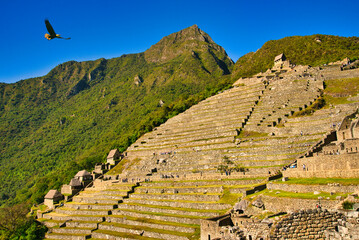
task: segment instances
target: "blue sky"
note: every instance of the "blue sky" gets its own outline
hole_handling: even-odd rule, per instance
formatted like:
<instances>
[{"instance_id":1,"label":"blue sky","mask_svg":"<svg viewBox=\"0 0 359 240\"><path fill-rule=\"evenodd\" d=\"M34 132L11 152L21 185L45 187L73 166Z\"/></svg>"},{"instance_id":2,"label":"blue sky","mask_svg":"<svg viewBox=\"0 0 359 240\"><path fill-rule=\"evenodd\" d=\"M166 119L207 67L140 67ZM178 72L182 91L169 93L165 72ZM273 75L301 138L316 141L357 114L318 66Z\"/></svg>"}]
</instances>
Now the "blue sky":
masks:
<instances>
[{"instance_id":1,"label":"blue sky","mask_svg":"<svg viewBox=\"0 0 359 240\"><path fill-rule=\"evenodd\" d=\"M0 82L12 83L23 79L45 75L53 68L59 64L70 60L81 61L118 57L124 54L143 52L165 36L196 24L204 31L209 34L216 43L224 47L230 57L235 61L244 54L259 49L266 41L279 39L287 36L302 35L310 35L318 33L342 36L359 36L359 26L356 19L359 6L359 0L340 1L336 0L293 1L271 0L246 1L242 0L222 1L207 0L203 1L195 0L131 0L41 0L0 0ZM44 21L45 17L49 19L56 32L65 37L72 37L69 41L58 39L49 41L44 38L46 31Z\"/></svg>"}]
</instances>

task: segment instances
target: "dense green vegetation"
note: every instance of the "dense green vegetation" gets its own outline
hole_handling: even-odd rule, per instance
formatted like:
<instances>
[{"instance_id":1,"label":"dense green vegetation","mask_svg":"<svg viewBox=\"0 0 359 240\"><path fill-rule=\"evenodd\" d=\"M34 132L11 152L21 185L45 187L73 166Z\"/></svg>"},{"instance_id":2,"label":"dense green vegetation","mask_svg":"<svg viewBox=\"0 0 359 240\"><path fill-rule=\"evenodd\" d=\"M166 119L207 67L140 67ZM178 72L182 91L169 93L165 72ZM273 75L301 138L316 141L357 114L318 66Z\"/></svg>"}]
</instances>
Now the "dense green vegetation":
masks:
<instances>
[{"instance_id":1,"label":"dense green vegetation","mask_svg":"<svg viewBox=\"0 0 359 240\"><path fill-rule=\"evenodd\" d=\"M66 183L81 169L91 170L95 163L103 161L110 150L117 147L122 152L142 134L203 99L230 85L230 70L233 64L223 49L212 41L207 34L193 26L178 33L171 34L144 53L127 55L109 60L101 59L95 61L79 62L72 61L59 65L43 77L24 80L13 84L0 84L0 203L33 202L41 202L45 193L50 189L59 189L62 184ZM161 107L159 103L161 99L165 103ZM162 51L153 51L157 49L166 49ZM141 82L134 83L139 78Z\"/></svg>"},{"instance_id":2,"label":"dense green vegetation","mask_svg":"<svg viewBox=\"0 0 359 240\"><path fill-rule=\"evenodd\" d=\"M346 56L353 60L358 58L359 54L359 37L348 37L350 38L336 36L315 34L317 35L305 36L296 36L288 37L278 40L267 41L259 50L247 54L240 58L236 63L232 74L234 79L238 79L240 77L247 77L260 72L263 72L272 67L275 56L284 53L291 62L298 65L306 65L317 66L344 59Z\"/></svg>"},{"instance_id":3,"label":"dense green vegetation","mask_svg":"<svg viewBox=\"0 0 359 240\"><path fill-rule=\"evenodd\" d=\"M16 240L20 239L33 240L42 239L44 236L47 229L46 227L42 225L38 222L32 217L27 217L29 210L24 204L20 204L9 207L0 208L0 240Z\"/></svg>"}]
</instances>

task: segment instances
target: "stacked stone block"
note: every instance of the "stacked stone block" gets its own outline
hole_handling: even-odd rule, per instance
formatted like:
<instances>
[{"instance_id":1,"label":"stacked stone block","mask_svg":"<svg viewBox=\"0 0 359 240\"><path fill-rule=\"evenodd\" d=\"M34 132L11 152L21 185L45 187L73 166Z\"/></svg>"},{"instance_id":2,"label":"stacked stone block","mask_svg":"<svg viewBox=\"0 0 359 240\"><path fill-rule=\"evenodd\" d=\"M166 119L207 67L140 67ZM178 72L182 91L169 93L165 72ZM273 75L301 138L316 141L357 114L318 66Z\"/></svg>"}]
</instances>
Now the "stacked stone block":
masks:
<instances>
[{"instance_id":1,"label":"stacked stone block","mask_svg":"<svg viewBox=\"0 0 359 240\"><path fill-rule=\"evenodd\" d=\"M302 210L295 212L284 218L279 222L276 225L274 229L273 234L271 234L271 239L325 239L325 230L332 230L338 227L338 220L344 217L342 214L337 212L330 212L326 210L316 209L308 209L306 210Z\"/></svg>"}]
</instances>

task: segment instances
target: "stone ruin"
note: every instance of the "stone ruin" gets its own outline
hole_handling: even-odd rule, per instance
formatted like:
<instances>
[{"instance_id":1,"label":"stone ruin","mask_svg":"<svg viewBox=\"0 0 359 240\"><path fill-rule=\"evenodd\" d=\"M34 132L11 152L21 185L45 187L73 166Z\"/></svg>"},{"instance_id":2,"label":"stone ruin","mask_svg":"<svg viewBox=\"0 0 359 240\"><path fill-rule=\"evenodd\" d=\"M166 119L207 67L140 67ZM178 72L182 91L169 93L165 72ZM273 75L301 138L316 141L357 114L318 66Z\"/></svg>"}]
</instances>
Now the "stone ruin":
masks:
<instances>
[{"instance_id":1,"label":"stone ruin","mask_svg":"<svg viewBox=\"0 0 359 240\"><path fill-rule=\"evenodd\" d=\"M286 214L281 217L266 218L262 220L245 215L242 211L233 211L229 214L214 218L203 220L201 222L201 240L215 239L226 240L245 240L288 239L359 239L359 211L330 210L317 208L313 209L298 210L292 213Z\"/></svg>"},{"instance_id":2,"label":"stone ruin","mask_svg":"<svg viewBox=\"0 0 359 240\"><path fill-rule=\"evenodd\" d=\"M345 117L337 126L337 130L332 132L329 141L321 140L316 149L311 148L308 152L301 157L297 159L294 165L294 168L289 168L282 173L286 177L331 177L354 178L359 177L359 154L358 150L359 146L359 118L358 111Z\"/></svg>"}]
</instances>

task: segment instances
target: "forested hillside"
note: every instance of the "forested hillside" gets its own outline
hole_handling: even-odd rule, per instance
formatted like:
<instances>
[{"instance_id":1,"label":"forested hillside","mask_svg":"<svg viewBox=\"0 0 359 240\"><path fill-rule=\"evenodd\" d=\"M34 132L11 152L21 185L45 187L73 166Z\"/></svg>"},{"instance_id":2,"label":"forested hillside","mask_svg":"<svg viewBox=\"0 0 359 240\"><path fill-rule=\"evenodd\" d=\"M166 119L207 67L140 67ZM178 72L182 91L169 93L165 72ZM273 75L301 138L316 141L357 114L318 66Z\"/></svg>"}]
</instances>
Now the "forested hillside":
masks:
<instances>
[{"instance_id":1,"label":"forested hillside","mask_svg":"<svg viewBox=\"0 0 359 240\"><path fill-rule=\"evenodd\" d=\"M246 76L246 77L262 71L263 72L273 66L273 61L276 56L284 52L286 56L292 63L299 65L308 65L317 66L340 60L342 60L347 57L353 60L359 57L359 37L344 37L316 34L316 35L306 36L296 36L288 37L278 40L272 40L267 42L259 49L255 52L251 52L239 58L234 67L232 75L234 80L240 77Z\"/></svg>"},{"instance_id":2,"label":"forested hillside","mask_svg":"<svg viewBox=\"0 0 359 240\"><path fill-rule=\"evenodd\" d=\"M117 58L83 62L70 61L59 65L43 77L24 80L13 84L0 84L0 204L29 201L40 202L48 189L57 188L71 179L76 172L84 168L90 170L96 162L104 161L107 153L113 148L118 148L122 151L140 135L206 97L228 85L233 62L227 55L223 48L214 43L210 37L195 25L166 37L144 53L125 55Z\"/></svg>"}]
</instances>

